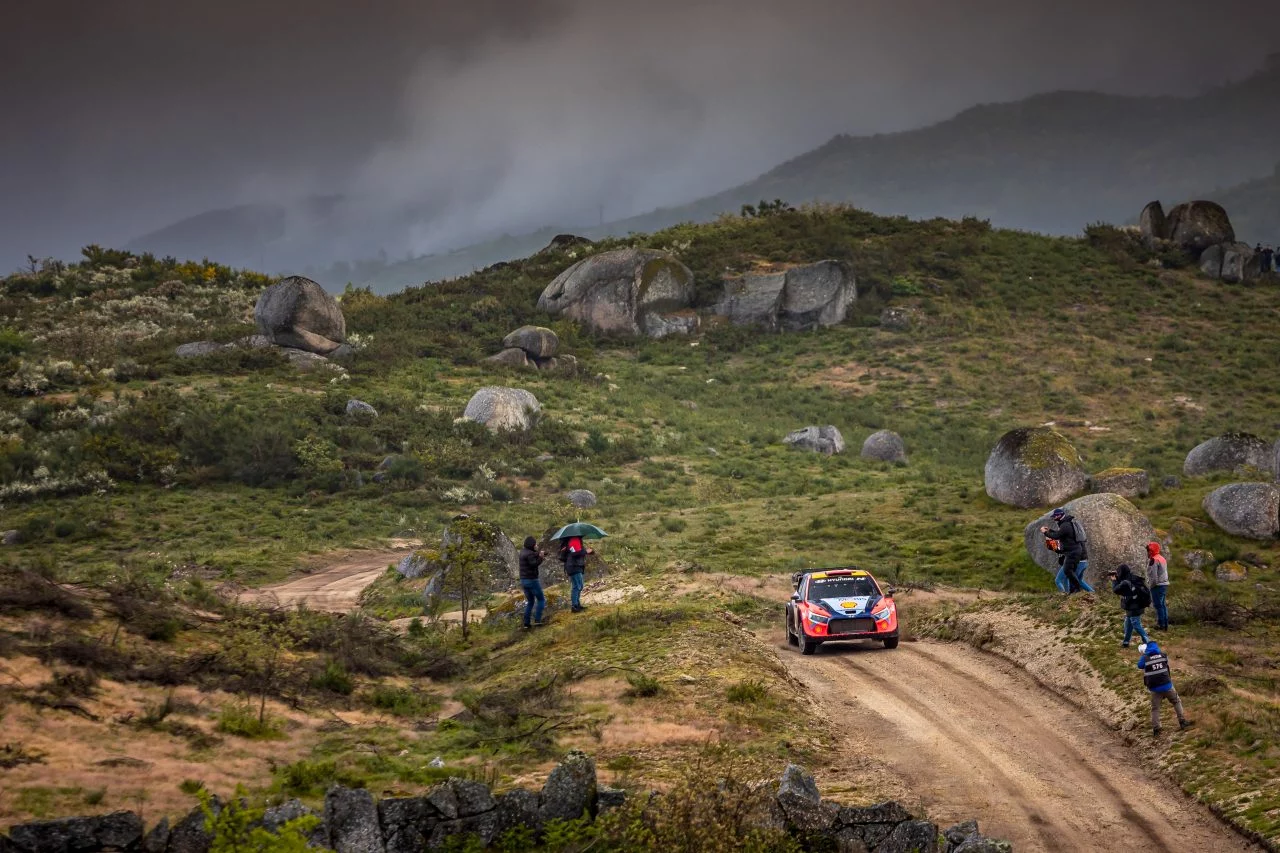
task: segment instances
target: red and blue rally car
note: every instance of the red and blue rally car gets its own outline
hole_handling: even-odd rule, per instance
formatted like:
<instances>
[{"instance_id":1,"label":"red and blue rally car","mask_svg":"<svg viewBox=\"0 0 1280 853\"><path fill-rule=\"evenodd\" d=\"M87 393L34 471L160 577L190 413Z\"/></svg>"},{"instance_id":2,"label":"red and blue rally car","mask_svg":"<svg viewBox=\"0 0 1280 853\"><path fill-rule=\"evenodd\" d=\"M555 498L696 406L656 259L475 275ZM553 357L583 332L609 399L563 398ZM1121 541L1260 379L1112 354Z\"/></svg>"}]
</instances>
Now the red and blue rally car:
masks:
<instances>
[{"instance_id":1,"label":"red and blue rally car","mask_svg":"<svg viewBox=\"0 0 1280 853\"><path fill-rule=\"evenodd\" d=\"M836 641L871 640L881 641L886 649L896 648L899 640L897 611L891 586L883 590L870 572L849 567L812 570L792 575L796 590L786 605L786 628L788 645L799 645L804 655L813 654L822 643Z\"/></svg>"}]
</instances>

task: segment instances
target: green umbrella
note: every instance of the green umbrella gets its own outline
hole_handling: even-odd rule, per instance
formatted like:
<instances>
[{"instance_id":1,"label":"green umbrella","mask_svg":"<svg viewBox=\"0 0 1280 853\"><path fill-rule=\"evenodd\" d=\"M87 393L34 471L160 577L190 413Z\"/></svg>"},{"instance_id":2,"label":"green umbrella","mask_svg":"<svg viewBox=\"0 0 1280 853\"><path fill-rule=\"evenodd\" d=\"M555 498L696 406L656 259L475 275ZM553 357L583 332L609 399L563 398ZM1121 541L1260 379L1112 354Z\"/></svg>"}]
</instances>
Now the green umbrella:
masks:
<instances>
[{"instance_id":1,"label":"green umbrella","mask_svg":"<svg viewBox=\"0 0 1280 853\"><path fill-rule=\"evenodd\" d=\"M560 540L575 537L591 539L597 539L607 537L607 533L593 524L577 522L564 526L551 537L552 540Z\"/></svg>"}]
</instances>

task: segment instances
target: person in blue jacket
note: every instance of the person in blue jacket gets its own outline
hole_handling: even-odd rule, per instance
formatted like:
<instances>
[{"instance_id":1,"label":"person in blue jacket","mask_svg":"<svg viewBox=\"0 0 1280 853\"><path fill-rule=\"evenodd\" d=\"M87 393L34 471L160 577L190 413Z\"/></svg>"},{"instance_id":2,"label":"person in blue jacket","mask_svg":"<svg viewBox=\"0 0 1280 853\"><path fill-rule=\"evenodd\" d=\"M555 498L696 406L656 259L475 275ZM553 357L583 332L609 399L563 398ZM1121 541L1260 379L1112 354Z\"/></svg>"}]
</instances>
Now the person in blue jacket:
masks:
<instances>
[{"instance_id":1,"label":"person in blue jacket","mask_svg":"<svg viewBox=\"0 0 1280 853\"><path fill-rule=\"evenodd\" d=\"M1144 672L1144 683L1149 691L1151 699L1151 722L1154 736L1158 737L1161 733L1160 714L1160 703L1167 699L1173 706L1177 716L1180 731L1192 726L1192 722L1186 718L1183 707L1172 681L1168 658L1155 641L1150 641L1139 646L1140 657L1136 666Z\"/></svg>"}]
</instances>

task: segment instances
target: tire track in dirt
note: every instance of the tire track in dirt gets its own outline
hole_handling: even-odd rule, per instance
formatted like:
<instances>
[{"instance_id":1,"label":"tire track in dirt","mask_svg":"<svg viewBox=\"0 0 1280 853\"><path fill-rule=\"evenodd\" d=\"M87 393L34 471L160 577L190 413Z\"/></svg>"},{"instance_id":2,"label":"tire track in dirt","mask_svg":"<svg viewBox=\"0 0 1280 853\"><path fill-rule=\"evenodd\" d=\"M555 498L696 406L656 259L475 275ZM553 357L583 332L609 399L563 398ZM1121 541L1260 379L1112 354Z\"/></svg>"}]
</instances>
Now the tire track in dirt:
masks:
<instances>
[{"instance_id":1,"label":"tire track in dirt","mask_svg":"<svg viewBox=\"0 0 1280 853\"><path fill-rule=\"evenodd\" d=\"M942 824L977 816L987 833L1010 840L1018 850L1067 851L1112 848L1118 849L1243 851L1256 849L1166 781L1150 778L1115 735L1083 712L1050 693L1019 669L961 645L920 642L889 650L852 645L826 647L808 658L790 650L779 657L808 689L828 718L848 731L852 742L865 744L865 757L888 766L921 798L931 817Z\"/></svg>"},{"instance_id":2,"label":"tire track in dirt","mask_svg":"<svg viewBox=\"0 0 1280 853\"><path fill-rule=\"evenodd\" d=\"M302 605L314 610L344 613L355 609L359 602L360 594L384 572L389 564L395 563L415 550L420 545L407 544L390 550L354 552L336 558L322 569L279 583L241 592L239 600L243 603L285 607L295 607Z\"/></svg>"}]
</instances>

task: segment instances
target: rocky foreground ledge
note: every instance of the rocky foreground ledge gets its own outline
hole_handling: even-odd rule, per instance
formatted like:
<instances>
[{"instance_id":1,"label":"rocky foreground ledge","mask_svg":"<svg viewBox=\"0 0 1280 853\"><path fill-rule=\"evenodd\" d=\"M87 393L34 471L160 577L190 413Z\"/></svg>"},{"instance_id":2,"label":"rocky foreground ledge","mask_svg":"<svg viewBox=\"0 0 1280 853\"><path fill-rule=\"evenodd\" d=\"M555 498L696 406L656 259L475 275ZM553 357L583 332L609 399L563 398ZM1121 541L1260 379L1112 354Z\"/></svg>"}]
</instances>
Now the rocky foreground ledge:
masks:
<instances>
[{"instance_id":1,"label":"rocky foreground ledge","mask_svg":"<svg viewBox=\"0 0 1280 853\"><path fill-rule=\"evenodd\" d=\"M370 791L334 786L326 793L322 814L295 800L267 809L262 821L264 828L274 831L289 821L309 814L320 818L319 826L309 834L310 846L345 853L407 853L445 848L453 836L473 835L486 847L510 831L525 828L537 833L551 821L595 817L628 806L626 792L598 784L594 760L574 750L552 771L541 791L515 790L495 796L485 783L453 777L422 796L375 800ZM941 831L933 822L917 819L894 801L863 807L846 806L822 799L813 777L795 765L788 765L778 781L761 782L757 790L763 794L752 820L757 826L785 831L798 838L806 849L859 853L1008 853L1011 844L982 837L974 820ZM212 843L199 807L172 827L166 818L148 832L140 815L125 811L99 816L50 820L14 826L0 841L0 853L96 853L100 851L140 851L144 853L208 853ZM662 794L646 794L643 809L662 809Z\"/></svg>"}]
</instances>

